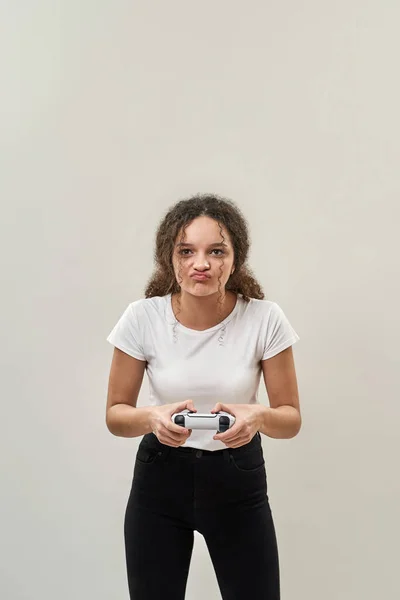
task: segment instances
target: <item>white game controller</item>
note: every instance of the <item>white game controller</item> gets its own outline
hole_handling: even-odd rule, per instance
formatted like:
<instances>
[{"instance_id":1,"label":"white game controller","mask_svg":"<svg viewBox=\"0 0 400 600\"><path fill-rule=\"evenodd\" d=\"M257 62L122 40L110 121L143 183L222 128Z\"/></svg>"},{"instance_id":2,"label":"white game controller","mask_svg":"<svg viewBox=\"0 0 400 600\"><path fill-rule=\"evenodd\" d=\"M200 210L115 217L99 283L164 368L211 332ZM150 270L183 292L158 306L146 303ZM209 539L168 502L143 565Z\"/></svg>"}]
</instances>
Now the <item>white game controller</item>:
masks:
<instances>
[{"instance_id":1,"label":"white game controller","mask_svg":"<svg viewBox=\"0 0 400 600\"><path fill-rule=\"evenodd\" d=\"M180 412L175 413L171 416L171 420L178 425L190 429L211 430L215 430L219 433L227 431L235 422L235 417L227 412L223 411L215 413L197 413L186 409Z\"/></svg>"}]
</instances>

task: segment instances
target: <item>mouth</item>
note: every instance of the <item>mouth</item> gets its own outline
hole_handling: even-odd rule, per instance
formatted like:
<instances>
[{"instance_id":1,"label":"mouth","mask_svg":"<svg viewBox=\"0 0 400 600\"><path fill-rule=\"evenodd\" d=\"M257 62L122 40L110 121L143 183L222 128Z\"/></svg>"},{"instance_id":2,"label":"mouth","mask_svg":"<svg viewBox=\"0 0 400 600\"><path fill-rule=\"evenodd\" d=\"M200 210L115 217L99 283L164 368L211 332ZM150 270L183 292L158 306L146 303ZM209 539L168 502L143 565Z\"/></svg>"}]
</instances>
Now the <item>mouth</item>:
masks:
<instances>
[{"instance_id":1,"label":"mouth","mask_svg":"<svg viewBox=\"0 0 400 600\"><path fill-rule=\"evenodd\" d=\"M192 279L196 280L197 281L205 281L209 279L209 276L204 274L194 274L196 275L192 275Z\"/></svg>"}]
</instances>

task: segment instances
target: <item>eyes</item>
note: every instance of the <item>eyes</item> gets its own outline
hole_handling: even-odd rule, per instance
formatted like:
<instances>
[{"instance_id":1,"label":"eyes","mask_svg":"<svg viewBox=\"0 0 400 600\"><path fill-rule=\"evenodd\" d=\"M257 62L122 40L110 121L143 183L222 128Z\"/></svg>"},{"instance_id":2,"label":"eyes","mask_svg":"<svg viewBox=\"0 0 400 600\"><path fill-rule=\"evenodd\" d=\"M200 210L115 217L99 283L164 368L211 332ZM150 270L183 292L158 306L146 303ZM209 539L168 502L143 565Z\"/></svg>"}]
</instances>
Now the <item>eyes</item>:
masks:
<instances>
[{"instance_id":1,"label":"eyes","mask_svg":"<svg viewBox=\"0 0 400 600\"><path fill-rule=\"evenodd\" d=\"M191 249L187 248L186 248L179 250L178 253L183 256L189 256L188 252L192 252ZM214 256L223 256L225 253L225 251L221 249L215 249L211 250L211 254L212 253L216 252L220 254L214 254Z\"/></svg>"}]
</instances>

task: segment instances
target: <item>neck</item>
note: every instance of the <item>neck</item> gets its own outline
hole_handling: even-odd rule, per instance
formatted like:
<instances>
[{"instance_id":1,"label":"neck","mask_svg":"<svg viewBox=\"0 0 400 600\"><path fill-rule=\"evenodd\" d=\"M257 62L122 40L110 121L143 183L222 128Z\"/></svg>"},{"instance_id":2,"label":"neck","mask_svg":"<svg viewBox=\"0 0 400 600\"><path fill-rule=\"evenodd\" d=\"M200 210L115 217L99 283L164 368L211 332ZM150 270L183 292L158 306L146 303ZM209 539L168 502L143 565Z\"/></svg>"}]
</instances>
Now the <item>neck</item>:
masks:
<instances>
[{"instance_id":1,"label":"neck","mask_svg":"<svg viewBox=\"0 0 400 600\"><path fill-rule=\"evenodd\" d=\"M207 329L216 325L226 318L232 311L236 303L237 295L232 292L222 291L222 297L217 293L202 297L192 295L181 289L179 304L177 298L178 295L172 295L172 305L173 311L178 321L183 325L189 328L200 330Z\"/></svg>"}]
</instances>

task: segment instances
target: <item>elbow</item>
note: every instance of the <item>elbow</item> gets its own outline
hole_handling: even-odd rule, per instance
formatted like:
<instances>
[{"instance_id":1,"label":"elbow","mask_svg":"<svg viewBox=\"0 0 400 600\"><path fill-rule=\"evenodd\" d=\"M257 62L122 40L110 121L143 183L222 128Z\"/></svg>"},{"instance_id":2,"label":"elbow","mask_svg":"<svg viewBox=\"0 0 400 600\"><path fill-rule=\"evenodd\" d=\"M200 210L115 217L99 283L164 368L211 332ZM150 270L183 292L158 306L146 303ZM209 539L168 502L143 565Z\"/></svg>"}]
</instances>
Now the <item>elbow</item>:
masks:
<instances>
[{"instance_id":1,"label":"elbow","mask_svg":"<svg viewBox=\"0 0 400 600\"><path fill-rule=\"evenodd\" d=\"M297 436L301 430L302 424L302 419L299 410L295 409L290 416L286 423L285 427L281 429L280 433L277 437L284 439L291 439Z\"/></svg>"},{"instance_id":2,"label":"elbow","mask_svg":"<svg viewBox=\"0 0 400 600\"><path fill-rule=\"evenodd\" d=\"M136 408L124 403L118 403L108 408L105 417L106 426L110 433L118 437L131 438L137 436L136 430L137 428L132 417L136 410Z\"/></svg>"},{"instance_id":3,"label":"elbow","mask_svg":"<svg viewBox=\"0 0 400 600\"><path fill-rule=\"evenodd\" d=\"M105 421L106 426L107 428L110 433L115 435L114 432L113 427L112 420L110 419L108 414L106 414Z\"/></svg>"},{"instance_id":4,"label":"elbow","mask_svg":"<svg viewBox=\"0 0 400 600\"><path fill-rule=\"evenodd\" d=\"M299 411L297 411L296 419L295 420L293 424L292 436L291 434L290 438L292 438L296 437L299 433L302 427L302 419L301 415Z\"/></svg>"},{"instance_id":5,"label":"elbow","mask_svg":"<svg viewBox=\"0 0 400 600\"><path fill-rule=\"evenodd\" d=\"M119 437L120 435L119 428L115 418L113 414L110 413L110 408L106 413L105 419L105 423L108 430L112 435Z\"/></svg>"}]
</instances>

